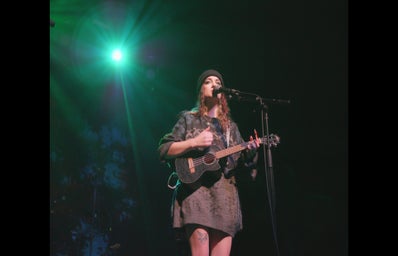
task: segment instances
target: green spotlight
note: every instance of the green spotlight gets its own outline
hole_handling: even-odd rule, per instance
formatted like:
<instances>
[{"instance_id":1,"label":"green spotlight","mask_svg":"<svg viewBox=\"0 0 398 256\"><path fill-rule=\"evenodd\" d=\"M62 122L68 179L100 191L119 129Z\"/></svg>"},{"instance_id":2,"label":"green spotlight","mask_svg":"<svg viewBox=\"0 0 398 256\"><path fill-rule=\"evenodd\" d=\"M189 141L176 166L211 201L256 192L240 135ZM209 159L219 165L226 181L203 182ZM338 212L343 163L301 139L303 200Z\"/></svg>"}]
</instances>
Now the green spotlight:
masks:
<instances>
[{"instance_id":1,"label":"green spotlight","mask_svg":"<svg viewBox=\"0 0 398 256\"><path fill-rule=\"evenodd\" d=\"M122 59L122 51L121 53L120 49L115 49L114 51L113 49L112 55L112 59L117 62L120 62Z\"/></svg>"}]
</instances>

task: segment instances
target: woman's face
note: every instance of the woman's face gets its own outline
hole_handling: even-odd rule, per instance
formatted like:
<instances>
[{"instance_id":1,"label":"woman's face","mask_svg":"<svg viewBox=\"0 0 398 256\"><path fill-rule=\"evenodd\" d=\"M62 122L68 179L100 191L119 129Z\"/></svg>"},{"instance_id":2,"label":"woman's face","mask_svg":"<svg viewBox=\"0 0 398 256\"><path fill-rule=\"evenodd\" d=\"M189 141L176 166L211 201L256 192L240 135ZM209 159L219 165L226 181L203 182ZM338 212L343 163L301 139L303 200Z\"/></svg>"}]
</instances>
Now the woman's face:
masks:
<instances>
[{"instance_id":1,"label":"woman's face","mask_svg":"<svg viewBox=\"0 0 398 256\"><path fill-rule=\"evenodd\" d=\"M205 97L213 97L213 90L216 85L221 85L221 83L220 79L216 76L208 76L204 81L202 85L202 92ZM217 93L217 98L219 98L221 97L221 93L219 93L218 95Z\"/></svg>"}]
</instances>

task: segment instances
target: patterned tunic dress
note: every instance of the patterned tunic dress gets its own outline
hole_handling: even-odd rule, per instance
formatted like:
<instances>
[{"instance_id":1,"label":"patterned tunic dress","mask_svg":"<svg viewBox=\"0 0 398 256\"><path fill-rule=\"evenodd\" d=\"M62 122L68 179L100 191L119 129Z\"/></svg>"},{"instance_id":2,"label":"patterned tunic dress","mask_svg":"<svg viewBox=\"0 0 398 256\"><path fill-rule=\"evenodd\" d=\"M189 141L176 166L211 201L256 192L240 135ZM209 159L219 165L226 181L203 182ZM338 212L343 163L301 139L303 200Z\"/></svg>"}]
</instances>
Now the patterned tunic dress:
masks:
<instances>
[{"instance_id":1,"label":"patterned tunic dress","mask_svg":"<svg viewBox=\"0 0 398 256\"><path fill-rule=\"evenodd\" d=\"M234 237L237 232L242 229L242 217L240 201L234 175L234 171L241 165L241 157L242 151L231 155L219 161L222 168L217 171L205 171L196 182L187 184L180 182L174 191L172 202L171 213L174 228L181 228L188 224L197 224L201 225L222 231ZM173 128L171 133L165 135L160 141L158 148L161 160L168 163L174 168L174 161L166 160L165 156L169 148L172 143L196 137L200 133L209 126L210 126L214 136L213 144L210 148L222 149L236 145L244 142L236 124L231 120L229 134L222 133L218 119L206 116L198 117L189 112L184 112ZM198 149L204 151L209 149Z\"/></svg>"}]
</instances>

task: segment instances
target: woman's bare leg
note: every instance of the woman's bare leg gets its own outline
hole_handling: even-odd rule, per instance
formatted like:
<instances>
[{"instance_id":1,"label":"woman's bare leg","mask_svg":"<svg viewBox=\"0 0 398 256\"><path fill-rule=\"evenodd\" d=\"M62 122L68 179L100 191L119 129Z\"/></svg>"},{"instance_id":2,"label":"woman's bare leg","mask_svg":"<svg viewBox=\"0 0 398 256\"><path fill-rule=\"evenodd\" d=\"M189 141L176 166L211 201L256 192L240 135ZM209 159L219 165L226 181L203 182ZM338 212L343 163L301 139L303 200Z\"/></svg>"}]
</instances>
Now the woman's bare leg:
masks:
<instances>
[{"instance_id":1,"label":"woman's bare leg","mask_svg":"<svg viewBox=\"0 0 398 256\"><path fill-rule=\"evenodd\" d=\"M229 256L231 251L232 243L232 237L229 235L223 232L215 230L210 231L210 255L219 256Z\"/></svg>"},{"instance_id":2,"label":"woman's bare leg","mask_svg":"<svg viewBox=\"0 0 398 256\"><path fill-rule=\"evenodd\" d=\"M209 256L209 236L208 231L202 228L196 228L192 233L189 238L189 240L191 251L191 255L194 256Z\"/></svg>"}]
</instances>

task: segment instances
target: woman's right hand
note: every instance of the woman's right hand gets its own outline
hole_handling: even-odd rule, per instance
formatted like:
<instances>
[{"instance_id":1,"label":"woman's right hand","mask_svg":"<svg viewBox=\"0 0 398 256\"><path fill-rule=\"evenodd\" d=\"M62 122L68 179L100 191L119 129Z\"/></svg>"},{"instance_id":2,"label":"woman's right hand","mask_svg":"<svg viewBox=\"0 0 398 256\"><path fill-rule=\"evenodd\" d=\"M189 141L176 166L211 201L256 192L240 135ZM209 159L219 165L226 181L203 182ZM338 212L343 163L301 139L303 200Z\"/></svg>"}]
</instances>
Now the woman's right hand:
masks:
<instances>
[{"instance_id":1,"label":"woman's right hand","mask_svg":"<svg viewBox=\"0 0 398 256\"><path fill-rule=\"evenodd\" d=\"M211 145L213 141L213 134L210 130L210 126L204 130L197 136L194 138L192 138L193 145L192 147L194 148L207 147Z\"/></svg>"}]
</instances>

